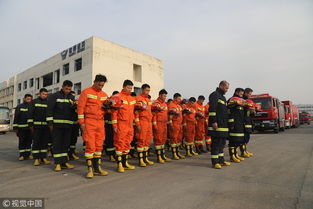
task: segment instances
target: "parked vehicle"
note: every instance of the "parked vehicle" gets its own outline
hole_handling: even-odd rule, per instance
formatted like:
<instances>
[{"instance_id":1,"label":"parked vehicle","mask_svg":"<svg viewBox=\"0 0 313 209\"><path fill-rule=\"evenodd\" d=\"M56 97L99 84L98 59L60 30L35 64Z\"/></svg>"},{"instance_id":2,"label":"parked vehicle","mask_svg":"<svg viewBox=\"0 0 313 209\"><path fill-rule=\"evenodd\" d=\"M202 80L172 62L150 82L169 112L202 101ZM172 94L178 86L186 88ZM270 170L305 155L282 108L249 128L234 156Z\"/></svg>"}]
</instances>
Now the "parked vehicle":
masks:
<instances>
[{"instance_id":1,"label":"parked vehicle","mask_svg":"<svg viewBox=\"0 0 313 209\"><path fill-rule=\"evenodd\" d=\"M298 127L299 125L299 114L298 109L297 107L293 105L292 101L282 101L282 102L285 106L285 127L287 128Z\"/></svg>"},{"instance_id":2,"label":"parked vehicle","mask_svg":"<svg viewBox=\"0 0 313 209\"><path fill-rule=\"evenodd\" d=\"M310 114L306 112L302 112L298 115L300 115L300 124L305 124L306 122L309 126L312 119Z\"/></svg>"},{"instance_id":3,"label":"parked vehicle","mask_svg":"<svg viewBox=\"0 0 313 209\"><path fill-rule=\"evenodd\" d=\"M256 103L261 105L261 111L257 112L256 113L252 118L254 125L254 129L259 131L270 130L274 130L275 133L278 133L280 131L284 131L285 129L285 111L284 104L280 102L281 101L277 98L272 96L267 93L263 94L255 95L250 99L252 100Z\"/></svg>"},{"instance_id":4,"label":"parked vehicle","mask_svg":"<svg viewBox=\"0 0 313 209\"><path fill-rule=\"evenodd\" d=\"M10 130L10 115L9 113L10 111L8 107L0 106L0 133L3 133L4 134Z\"/></svg>"}]
</instances>

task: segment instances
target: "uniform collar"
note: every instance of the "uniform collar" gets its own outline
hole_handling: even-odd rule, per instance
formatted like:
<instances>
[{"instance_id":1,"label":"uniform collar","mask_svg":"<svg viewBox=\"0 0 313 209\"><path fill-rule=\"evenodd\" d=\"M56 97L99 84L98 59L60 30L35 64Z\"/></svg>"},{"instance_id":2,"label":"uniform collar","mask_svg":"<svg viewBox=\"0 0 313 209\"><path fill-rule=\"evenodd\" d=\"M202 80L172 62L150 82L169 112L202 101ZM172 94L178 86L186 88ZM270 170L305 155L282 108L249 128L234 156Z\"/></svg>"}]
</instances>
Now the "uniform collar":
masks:
<instances>
[{"instance_id":1,"label":"uniform collar","mask_svg":"<svg viewBox=\"0 0 313 209\"><path fill-rule=\"evenodd\" d=\"M122 89L121 94L128 95L132 94L129 92L127 92L123 90Z\"/></svg>"},{"instance_id":2,"label":"uniform collar","mask_svg":"<svg viewBox=\"0 0 313 209\"><path fill-rule=\"evenodd\" d=\"M226 94L225 93L222 89L218 87L216 90L216 91L222 95Z\"/></svg>"}]
</instances>

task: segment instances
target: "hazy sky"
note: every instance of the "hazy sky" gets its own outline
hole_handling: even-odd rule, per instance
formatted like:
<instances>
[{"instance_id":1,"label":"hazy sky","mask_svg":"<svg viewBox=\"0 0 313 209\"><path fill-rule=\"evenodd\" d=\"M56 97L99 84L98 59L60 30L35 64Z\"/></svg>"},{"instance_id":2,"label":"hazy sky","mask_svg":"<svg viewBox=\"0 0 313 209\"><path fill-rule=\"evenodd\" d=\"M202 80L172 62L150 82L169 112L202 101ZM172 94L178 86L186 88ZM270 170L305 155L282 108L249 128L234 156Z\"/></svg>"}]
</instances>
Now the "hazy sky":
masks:
<instances>
[{"instance_id":1,"label":"hazy sky","mask_svg":"<svg viewBox=\"0 0 313 209\"><path fill-rule=\"evenodd\" d=\"M232 96L235 87L251 87L257 93L269 92L283 100L289 99L297 103L313 103L313 0L205 0L159 0L155 1L147 0L113 0L109 1L101 0L95 1L87 0L55 0L51 1L33 0L24 1L0 0L0 45L1 81L36 64L93 35L156 57L163 60L165 68L165 86L170 93L181 92L185 97L196 96L203 93L207 97L215 88L220 80L227 79L231 85L230 91L227 96Z\"/></svg>"}]
</instances>

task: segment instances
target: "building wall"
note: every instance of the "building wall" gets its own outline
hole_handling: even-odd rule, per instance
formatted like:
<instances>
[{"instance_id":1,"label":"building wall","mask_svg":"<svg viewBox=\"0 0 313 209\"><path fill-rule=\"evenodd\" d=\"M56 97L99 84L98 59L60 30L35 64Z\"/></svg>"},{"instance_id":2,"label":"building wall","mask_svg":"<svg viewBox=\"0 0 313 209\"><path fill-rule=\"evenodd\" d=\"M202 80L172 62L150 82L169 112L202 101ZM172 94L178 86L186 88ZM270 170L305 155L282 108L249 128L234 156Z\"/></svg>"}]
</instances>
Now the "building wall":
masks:
<instances>
[{"instance_id":1,"label":"building wall","mask_svg":"<svg viewBox=\"0 0 313 209\"><path fill-rule=\"evenodd\" d=\"M5 106L10 108L11 110L13 107L13 102L15 98L14 95L14 87L16 76L13 76L7 80L0 83L0 106Z\"/></svg>"},{"instance_id":2,"label":"building wall","mask_svg":"<svg viewBox=\"0 0 313 209\"><path fill-rule=\"evenodd\" d=\"M92 66L92 39L86 39L85 42L85 49L81 52L77 52L78 44L71 47L52 57L36 65L17 75L15 92L16 98L14 102L15 107L18 103L18 99L21 103L25 94L29 93L37 97L40 88L44 87L43 85L43 76L49 73L53 72L53 80L52 85L44 86L48 89L49 93L58 91L61 87L64 80L71 80L75 84L81 82L81 88L85 88L91 84ZM78 71L74 71L75 60L82 58L82 69ZM63 73L63 66L69 62L69 73L65 75ZM56 70L60 70L59 82L57 82L56 75ZM34 83L32 87L30 85L30 79L34 79ZM27 88L25 90L23 85L26 80L27 84ZM67 55L63 59L61 54L63 53ZM36 79L39 79L39 86L37 86ZM18 90L20 84L22 87L21 91ZM76 53L73 53L74 49L73 47L77 48L76 49ZM70 57L70 50L73 54Z\"/></svg>"},{"instance_id":3,"label":"building wall","mask_svg":"<svg viewBox=\"0 0 313 209\"><path fill-rule=\"evenodd\" d=\"M101 38L93 37L93 77L98 73L104 74L108 78L108 82L103 90L110 95L111 95L114 90L121 91L123 82L126 79L132 80L137 88L140 88L142 84L147 83L151 86L151 90L150 94L152 97L152 99L156 99L158 95L159 90L164 89L164 77L163 64L161 60L155 58L138 52L118 45L102 39ZM136 81L134 77L134 64L141 67L141 81Z\"/></svg>"}]
</instances>

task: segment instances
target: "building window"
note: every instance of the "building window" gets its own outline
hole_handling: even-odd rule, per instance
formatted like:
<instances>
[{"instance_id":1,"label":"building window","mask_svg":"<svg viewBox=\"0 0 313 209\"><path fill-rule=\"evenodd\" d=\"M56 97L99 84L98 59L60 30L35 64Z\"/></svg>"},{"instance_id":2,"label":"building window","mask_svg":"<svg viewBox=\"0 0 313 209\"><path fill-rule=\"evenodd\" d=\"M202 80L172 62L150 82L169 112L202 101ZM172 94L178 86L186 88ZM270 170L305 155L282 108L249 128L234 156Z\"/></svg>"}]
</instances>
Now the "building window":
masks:
<instances>
[{"instance_id":1,"label":"building window","mask_svg":"<svg viewBox=\"0 0 313 209\"><path fill-rule=\"evenodd\" d=\"M22 84L20 82L18 85L18 91L21 91L21 88Z\"/></svg>"},{"instance_id":2,"label":"building window","mask_svg":"<svg viewBox=\"0 0 313 209\"><path fill-rule=\"evenodd\" d=\"M42 77L43 79L43 87L45 87L49 86L53 84L53 73L52 72L48 74L47 74Z\"/></svg>"},{"instance_id":3,"label":"building window","mask_svg":"<svg viewBox=\"0 0 313 209\"><path fill-rule=\"evenodd\" d=\"M36 89L39 89L40 87L40 78L36 78Z\"/></svg>"},{"instance_id":4,"label":"building window","mask_svg":"<svg viewBox=\"0 0 313 209\"><path fill-rule=\"evenodd\" d=\"M76 59L75 62L75 66L74 71L78 71L82 69L82 58L78 58L80 59Z\"/></svg>"},{"instance_id":5,"label":"building window","mask_svg":"<svg viewBox=\"0 0 313 209\"><path fill-rule=\"evenodd\" d=\"M75 83L74 86L74 90L77 95L80 95L81 93L81 82L77 83Z\"/></svg>"},{"instance_id":6,"label":"building window","mask_svg":"<svg viewBox=\"0 0 313 209\"><path fill-rule=\"evenodd\" d=\"M60 82L60 69L59 69L55 71L54 74L54 82L55 84Z\"/></svg>"},{"instance_id":7,"label":"building window","mask_svg":"<svg viewBox=\"0 0 313 209\"><path fill-rule=\"evenodd\" d=\"M143 81L142 80L142 67L141 65L133 64L133 77L134 79L132 80L139 82Z\"/></svg>"},{"instance_id":8,"label":"building window","mask_svg":"<svg viewBox=\"0 0 313 209\"><path fill-rule=\"evenodd\" d=\"M69 74L69 63L65 64L63 66L63 76Z\"/></svg>"},{"instance_id":9,"label":"building window","mask_svg":"<svg viewBox=\"0 0 313 209\"><path fill-rule=\"evenodd\" d=\"M27 80L23 82L23 90L27 89Z\"/></svg>"},{"instance_id":10,"label":"building window","mask_svg":"<svg viewBox=\"0 0 313 209\"><path fill-rule=\"evenodd\" d=\"M141 94L141 88L139 87L134 87L134 92L135 92L137 96Z\"/></svg>"},{"instance_id":11,"label":"building window","mask_svg":"<svg viewBox=\"0 0 313 209\"><path fill-rule=\"evenodd\" d=\"M29 81L29 86L31 89L34 85L34 79L32 77Z\"/></svg>"}]
</instances>

